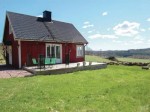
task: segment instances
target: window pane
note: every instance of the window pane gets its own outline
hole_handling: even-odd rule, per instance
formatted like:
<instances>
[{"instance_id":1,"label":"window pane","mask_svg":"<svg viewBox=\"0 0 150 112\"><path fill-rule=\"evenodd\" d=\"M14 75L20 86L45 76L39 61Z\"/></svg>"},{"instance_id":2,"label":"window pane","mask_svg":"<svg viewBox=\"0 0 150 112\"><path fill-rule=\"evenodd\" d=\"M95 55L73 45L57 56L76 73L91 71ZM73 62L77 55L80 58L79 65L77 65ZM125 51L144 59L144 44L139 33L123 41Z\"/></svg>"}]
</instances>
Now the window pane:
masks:
<instances>
[{"instance_id":1,"label":"window pane","mask_svg":"<svg viewBox=\"0 0 150 112\"><path fill-rule=\"evenodd\" d=\"M48 46L47 49L47 57L50 57L50 46Z\"/></svg>"},{"instance_id":2,"label":"window pane","mask_svg":"<svg viewBox=\"0 0 150 112\"><path fill-rule=\"evenodd\" d=\"M51 55L54 59L55 57L55 46L51 46Z\"/></svg>"},{"instance_id":3,"label":"window pane","mask_svg":"<svg viewBox=\"0 0 150 112\"><path fill-rule=\"evenodd\" d=\"M76 50L77 56L83 56L83 46L81 45L77 45L76 49L77 51Z\"/></svg>"},{"instance_id":4,"label":"window pane","mask_svg":"<svg viewBox=\"0 0 150 112\"><path fill-rule=\"evenodd\" d=\"M60 46L56 46L56 58L60 58Z\"/></svg>"}]
</instances>

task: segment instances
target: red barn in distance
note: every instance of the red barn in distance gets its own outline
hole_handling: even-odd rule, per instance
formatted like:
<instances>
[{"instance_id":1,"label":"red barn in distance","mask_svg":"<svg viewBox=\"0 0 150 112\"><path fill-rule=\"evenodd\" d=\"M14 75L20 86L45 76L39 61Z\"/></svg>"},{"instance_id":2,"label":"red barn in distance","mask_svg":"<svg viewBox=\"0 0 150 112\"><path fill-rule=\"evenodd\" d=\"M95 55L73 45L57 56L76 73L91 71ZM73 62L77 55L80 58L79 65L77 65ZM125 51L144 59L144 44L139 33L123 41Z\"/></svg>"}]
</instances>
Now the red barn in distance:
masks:
<instances>
[{"instance_id":1,"label":"red barn in distance","mask_svg":"<svg viewBox=\"0 0 150 112\"><path fill-rule=\"evenodd\" d=\"M74 26L73 24L54 20L51 17L51 12L49 11L44 11L43 13L43 17L38 17L22 14L11 12L6 12L5 27L4 26L3 44L7 50L5 51L6 57L6 64L11 65L17 68L21 68L25 65L32 65L32 58L34 58L38 59L40 55L41 55L48 58L55 57L56 61L56 63L65 63L69 60L69 63L76 62L80 62L85 60L85 45L89 43L86 40Z\"/></svg>"}]
</instances>

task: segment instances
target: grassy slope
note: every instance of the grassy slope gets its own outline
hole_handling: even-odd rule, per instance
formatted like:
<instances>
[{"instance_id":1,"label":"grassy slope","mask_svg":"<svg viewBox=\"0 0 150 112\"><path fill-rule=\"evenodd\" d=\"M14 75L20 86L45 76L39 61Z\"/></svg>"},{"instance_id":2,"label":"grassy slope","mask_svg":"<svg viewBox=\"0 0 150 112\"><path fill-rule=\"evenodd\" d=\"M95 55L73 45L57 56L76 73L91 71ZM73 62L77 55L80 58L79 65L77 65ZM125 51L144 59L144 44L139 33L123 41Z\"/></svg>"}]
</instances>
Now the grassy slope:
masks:
<instances>
[{"instance_id":1,"label":"grassy slope","mask_svg":"<svg viewBox=\"0 0 150 112\"><path fill-rule=\"evenodd\" d=\"M133 62L141 62L145 63L150 62L150 59L140 59L128 58L116 58L120 61Z\"/></svg>"},{"instance_id":2,"label":"grassy slope","mask_svg":"<svg viewBox=\"0 0 150 112\"><path fill-rule=\"evenodd\" d=\"M97 62L110 62L110 60L96 56L86 55L85 58L86 61L91 61L94 62L92 61Z\"/></svg>"},{"instance_id":3,"label":"grassy slope","mask_svg":"<svg viewBox=\"0 0 150 112\"><path fill-rule=\"evenodd\" d=\"M42 112L48 112L57 110L63 112L63 111L68 112L72 111L73 112L84 112L88 111L99 112L150 112L150 71L146 70L143 70L139 67L115 66L110 66L106 69L89 71L84 71L67 74L62 75L46 76L38 76L26 78L0 79L0 109L4 112L25 112L29 111Z\"/></svg>"},{"instance_id":4,"label":"grassy slope","mask_svg":"<svg viewBox=\"0 0 150 112\"><path fill-rule=\"evenodd\" d=\"M90 61L103 62L110 62L110 60L106 59L101 57L95 56L86 55L86 61ZM127 58L116 58L120 61L131 62L144 62L142 63L146 62L150 62L150 60L148 59L141 59Z\"/></svg>"}]
</instances>

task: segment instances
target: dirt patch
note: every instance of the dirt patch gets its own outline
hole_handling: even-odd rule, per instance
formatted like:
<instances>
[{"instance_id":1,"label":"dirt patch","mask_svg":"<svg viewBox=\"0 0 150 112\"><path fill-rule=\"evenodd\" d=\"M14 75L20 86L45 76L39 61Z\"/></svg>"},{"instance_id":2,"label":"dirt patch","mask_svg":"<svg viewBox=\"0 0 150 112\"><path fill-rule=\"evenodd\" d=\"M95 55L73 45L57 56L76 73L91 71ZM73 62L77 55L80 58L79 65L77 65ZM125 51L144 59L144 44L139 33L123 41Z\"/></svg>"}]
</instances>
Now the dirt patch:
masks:
<instances>
[{"instance_id":1,"label":"dirt patch","mask_svg":"<svg viewBox=\"0 0 150 112\"><path fill-rule=\"evenodd\" d=\"M0 65L0 78L8 78L21 77L25 77L33 75L32 74L24 70L20 69L16 69L10 66L2 65Z\"/></svg>"}]
</instances>

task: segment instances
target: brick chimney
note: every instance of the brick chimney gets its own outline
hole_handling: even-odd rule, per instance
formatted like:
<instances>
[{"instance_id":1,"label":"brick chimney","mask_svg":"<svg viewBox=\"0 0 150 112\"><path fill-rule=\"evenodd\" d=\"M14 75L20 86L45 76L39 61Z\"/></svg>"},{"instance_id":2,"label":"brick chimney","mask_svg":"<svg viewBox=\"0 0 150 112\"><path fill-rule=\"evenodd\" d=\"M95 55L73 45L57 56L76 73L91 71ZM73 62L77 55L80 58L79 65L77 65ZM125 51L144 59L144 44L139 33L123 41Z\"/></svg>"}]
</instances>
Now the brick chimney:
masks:
<instances>
[{"instance_id":1,"label":"brick chimney","mask_svg":"<svg viewBox=\"0 0 150 112\"><path fill-rule=\"evenodd\" d=\"M52 20L51 16L51 12L50 11L46 11L46 9L43 13L43 17L44 21L51 22Z\"/></svg>"}]
</instances>

